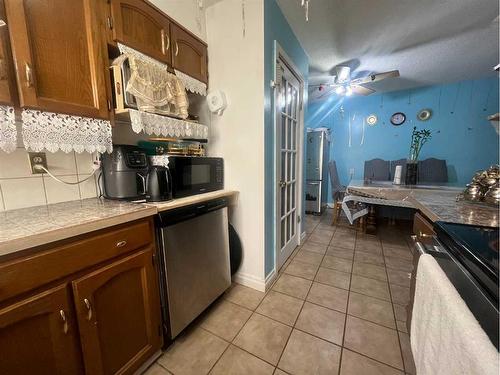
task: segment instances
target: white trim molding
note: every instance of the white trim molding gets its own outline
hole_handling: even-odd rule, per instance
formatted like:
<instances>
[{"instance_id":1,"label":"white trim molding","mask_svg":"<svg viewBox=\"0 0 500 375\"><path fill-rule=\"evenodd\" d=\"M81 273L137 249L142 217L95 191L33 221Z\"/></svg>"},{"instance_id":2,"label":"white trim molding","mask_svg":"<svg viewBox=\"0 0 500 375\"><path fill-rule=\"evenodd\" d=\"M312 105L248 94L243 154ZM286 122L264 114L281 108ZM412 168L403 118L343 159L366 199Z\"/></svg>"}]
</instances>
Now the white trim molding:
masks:
<instances>
[{"instance_id":1,"label":"white trim molding","mask_svg":"<svg viewBox=\"0 0 500 375\"><path fill-rule=\"evenodd\" d=\"M244 286L246 286L259 291L264 292L266 291L266 282L267 278L265 279L258 278L252 275L246 274L239 272L237 272L232 278L234 283L235 282ZM273 270L268 277L273 274L274 274L275 271Z\"/></svg>"}]
</instances>

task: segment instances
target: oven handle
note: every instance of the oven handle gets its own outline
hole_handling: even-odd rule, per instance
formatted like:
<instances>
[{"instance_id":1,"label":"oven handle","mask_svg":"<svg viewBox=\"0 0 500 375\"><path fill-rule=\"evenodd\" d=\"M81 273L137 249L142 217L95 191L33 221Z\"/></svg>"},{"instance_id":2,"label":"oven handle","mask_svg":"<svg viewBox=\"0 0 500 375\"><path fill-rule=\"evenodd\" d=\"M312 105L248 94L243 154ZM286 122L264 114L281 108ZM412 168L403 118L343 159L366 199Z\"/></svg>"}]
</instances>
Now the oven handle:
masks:
<instances>
[{"instance_id":1,"label":"oven handle","mask_svg":"<svg viewBox=\"0 0 500 375\"><path fill-rule=\"evenodd\" d=\"M447 253L442 244L437 240L436 236L431 236L427 235L421 237L432 237L434 243L431 248L426 247L423 243L418 240L420 236L416 235L412 235L411 237L415 244L415 246L418 251L422 256L422 254L443 253Z\"/></svg>"},{"instance_id":2,"label":"oven handle","mask_svg":"<svg viewBox=\"0 0 500 375\"><path fill-rule=\"evenodd\" d=\"M421 242L418 241L418 239L417 235L412 235L411 237L414 242L416 248L421 255L426 254L427 252L424 246Z\"/></svg>"}]
</instances>

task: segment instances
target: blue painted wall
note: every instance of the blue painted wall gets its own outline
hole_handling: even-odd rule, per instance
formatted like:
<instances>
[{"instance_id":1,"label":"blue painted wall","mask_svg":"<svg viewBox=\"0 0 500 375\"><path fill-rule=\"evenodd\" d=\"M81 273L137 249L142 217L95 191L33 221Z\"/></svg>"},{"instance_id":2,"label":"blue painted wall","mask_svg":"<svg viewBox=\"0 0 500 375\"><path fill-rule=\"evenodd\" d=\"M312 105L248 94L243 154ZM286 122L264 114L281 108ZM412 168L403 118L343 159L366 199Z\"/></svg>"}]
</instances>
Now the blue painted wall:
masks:
<instances>
[{"instance_id":1,"label":"blue painted wall","mask_svg":"<svg viewBox=\"0 0 500 375\"><path fill-rule=\"evenodd\" d=\"M337 162L340 178L343 184L348 184L350 177L350 169L354 168L354 179L362 179L364 161L378 157L387 160L394 160L407 157L413 127L430 129L433 133L432 139L423 147L420 158L434 157L447 160L450 182L460 187L468 183L476 170L485 168L494 163L498 163L499 147L499 138L486 116L499 112L499 82L497 77L451 84L432 86L361 97L354 97L339 99L335 94L326 100L309 103L306 127L326 126L332 130L332 143L329 157ZM396 112L404 112L407 116L407 120L402 126L396 127L390 124L390 116ZM423 122L416 119L416 115L422 108L430 108L434 114L430 120ZM378 122L373 128L365 125L363 145L363 119L371 113L378 115ZM349 117L351 121L351 146L349 146ZM342 105L344 111L339 110ZM329 198L331 202L331 192Z\"/></svg>"},{"instance_id":2,"label":"blue painted wall","mask_svg":"<svg viewBox=\"0 0 500 375\"><path fill-rule=\"evenodd\" d=\"M273 112L274 104L273 93L270 87L270 81L273 79L275 66L274 57L274 46L275 40L293 61L302 74L306 82L305 92L307 93L307 81L309 66L308 57L287 22L275 0L264 0L264 52L265 78L264 82L265 94L265 148L265 271L266 277L274 269L275 247L275 204L274 200L275 184L274 132L273 125ZM301 216L304 217L304 211Z\"/></svg>"}]
</instances>

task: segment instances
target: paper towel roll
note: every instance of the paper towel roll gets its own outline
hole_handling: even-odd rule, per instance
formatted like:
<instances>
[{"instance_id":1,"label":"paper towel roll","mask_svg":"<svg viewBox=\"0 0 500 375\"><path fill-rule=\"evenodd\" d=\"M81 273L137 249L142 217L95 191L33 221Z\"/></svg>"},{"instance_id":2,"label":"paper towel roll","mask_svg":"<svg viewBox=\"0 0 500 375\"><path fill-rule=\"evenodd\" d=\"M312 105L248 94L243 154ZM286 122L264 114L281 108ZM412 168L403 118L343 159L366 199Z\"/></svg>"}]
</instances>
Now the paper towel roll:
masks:
<instances>
[{"instance_id":1,"label":"paper towel roll","mask_svg":"<svg viewBox=\"0 0 500 375\"><path fill-rule=\"evenodd\" d=\"M395 169L393 184L397 184L397 185L401 184L401 183L402 165L397 165Z\"/></svg>"}]
</instances>

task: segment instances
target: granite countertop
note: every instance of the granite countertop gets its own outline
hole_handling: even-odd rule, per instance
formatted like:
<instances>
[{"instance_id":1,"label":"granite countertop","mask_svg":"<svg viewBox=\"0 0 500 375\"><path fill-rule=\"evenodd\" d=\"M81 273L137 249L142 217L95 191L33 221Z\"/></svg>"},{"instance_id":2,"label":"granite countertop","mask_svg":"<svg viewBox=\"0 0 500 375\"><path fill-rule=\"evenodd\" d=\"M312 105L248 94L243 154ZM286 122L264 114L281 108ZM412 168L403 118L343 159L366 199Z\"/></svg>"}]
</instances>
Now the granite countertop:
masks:
<instances>
[{"instance_id":1,"label":"granite countertop","mask_svg":"<svg viewBox=\"0 0 500 375\"><path fill-rule=\"evenodd\" d=\"M234 199L237 195L236 191L222 190L164 202L152 203L136 203L94 198L59 203L0 212L0 259L5 256L20 251L87 233L154 215L159 212L197 203L216 198L227 197Z\"/></svg>"},{"instance_id":2,"label":"granite countertop","mask_svg":"<svg viewBox=\"0 0 500 375\"><path fill-rule=\"evenodd\" d=\"M394 201L404 201L407 207L409 202L413 208L418 209L432 221L441 221L482 226L499 227L499 215L498 208L489 206L484 204L476 204L462 201L457 202L456 197L464 188L448 185L420 185L414 186L394 185L390 182L375 182L371 183L362 181L352 181L347 188L348 193L355 195L357 194Z\"/></svg>"}]
</instances>

